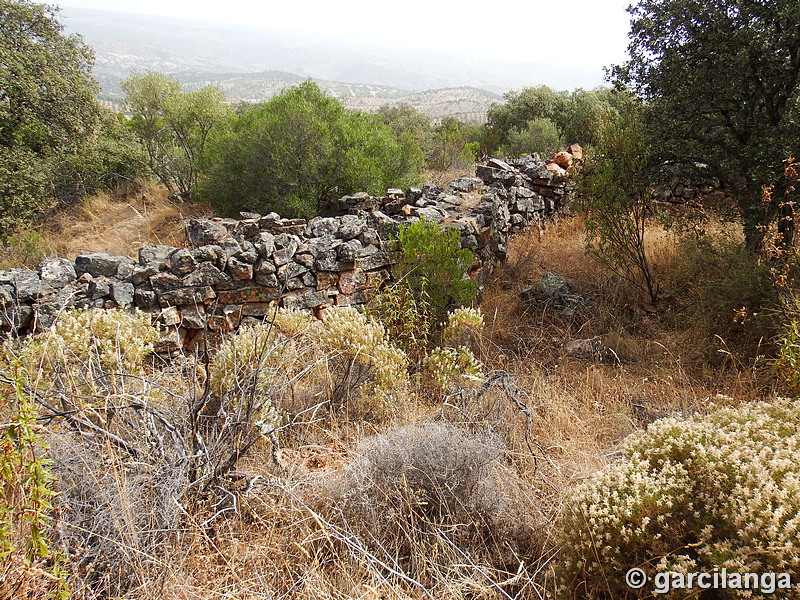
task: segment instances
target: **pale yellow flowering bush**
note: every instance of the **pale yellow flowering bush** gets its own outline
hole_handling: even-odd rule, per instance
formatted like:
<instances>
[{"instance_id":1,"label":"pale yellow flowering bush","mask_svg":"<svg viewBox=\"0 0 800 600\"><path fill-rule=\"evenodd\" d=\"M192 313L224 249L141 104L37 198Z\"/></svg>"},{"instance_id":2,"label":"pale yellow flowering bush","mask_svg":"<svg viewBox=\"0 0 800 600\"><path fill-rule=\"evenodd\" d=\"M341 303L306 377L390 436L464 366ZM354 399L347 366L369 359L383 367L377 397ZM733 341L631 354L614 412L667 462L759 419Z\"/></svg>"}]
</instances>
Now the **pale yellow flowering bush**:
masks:
<instances>
[{"instance_id":1,"label":"pale yellow flowering bush","mask_svg":"<svg viewBox=\"0 0 800 600\"><path fill-rule=\"evenodd\" d=\"M310 312L302 309L281 307L274 312L273 325L282 333L288 336L298 336L303 334L314 324L315 320Z\"/></svg>"},{"instance_id":2,"label":"pale yellow flowering bush","mask_svg":"<svg viewBox=\"0 0 800 600\"><path fill-rule=\"evenodd\" d=\"M368 394L386 394L404 385L408 379L408 359L405 353L390 342L383 325L350 307L342 307L328 309L323 315L323 326L318 333L320 343L329 351L344 357L349 361L348 371L352 373L352 366L369 372L364 376L367 380L361 383L361 392Z\"/></svg>"},{"instance_id":3,"label":"pale yellow flowering bush","mask_svg":"<svg viewBox=\"0 0 800 600\"><path fill-rule=\"evenodd\" d=\"M462 346L458 348L442 347L435 348L427 355L423 363L423 373L426 379L442 392L447 392L454 388L472 388L481 386L484 382L483 365L468 348Z\"/></svg>"},{"instance_id":4,"label":"pale yellow flowering bush","mask_svg":"<svg viewBox=\"0 0 800 600\"><path fill-rule=\"evenodd\" d=\"M645 570L651 583L658 572L712 572L716 569L739 573L789 573L795 583L800 581L800 401L782 399L771 404L763 403L724 409L689 419L665 419L652 424L646 431L627 438L623 457L569 493L559 525L564 540L560 568L563 598L651 598L652 586L635 591L626 586L624 575L633 566ZM727 589L725 598L758 597L749 590ZM674 590L664 598L687 598L692 590ZM799 590L781 590L781 598L800 598Z\"/></svg>"},{"instance_id":5,"label":"pale yellow flowering bush","mask_svg":"<svg viewBox=\"0 0 800 600\"><path fill-rule=\"evenodd\" d=\"M209 382L211 394L215 400L206 408L207 412L216 413L221 409L227 414L248 412L251 418L272 426L279 421L278 410L274 402L274 392L288 383L301 365L296 343L266 323L240 328L237 333L222 343L210 362L209 369Z\"/></svg>"},{"instance_id":6,"label":"pale yellow flowering bush","mask_svg":"<svg viewBox=\"0 0 800 600\"><path fill-rule=\"evenodd\" d=\"M442 339L449 344L458 346L472 344L484 327L484 318L480 309L462 307L457 308L448 315L448 322L443 332Z\"/></svg>"},{"instance_id":7,"label":"pale yellow flowering bush","mask_svg":"<svg viewBox=\"0 0 800 600\"><path fill-rule=\"evenodd\" d=\"M112 389L128 374L140 375L143 370L143 359L153 351L153 346L161 337L160 331L152 326L150 316L139 311L131 312L118 309L83 309L63 313L48 330L28 337L17 350L6 345L7 359L16 354L37 388L48 387L58 381L61 388L74 393L96 393L101 389Z\"/></svg>"}]
</instances>

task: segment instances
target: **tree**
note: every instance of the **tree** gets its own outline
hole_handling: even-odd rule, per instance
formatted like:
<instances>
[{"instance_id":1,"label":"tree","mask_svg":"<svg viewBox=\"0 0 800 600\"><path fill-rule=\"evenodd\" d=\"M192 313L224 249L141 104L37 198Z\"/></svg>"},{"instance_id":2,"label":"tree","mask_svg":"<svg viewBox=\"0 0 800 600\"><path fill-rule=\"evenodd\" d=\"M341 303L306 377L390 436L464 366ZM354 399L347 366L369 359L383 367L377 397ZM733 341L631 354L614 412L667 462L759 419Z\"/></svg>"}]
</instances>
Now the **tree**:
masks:
<instances>
[{"instance_id":1,"label":"tree","mask_svg":"<svg viewBox=\"0 0 800 600\"><path fill-rule=\"evenodd\" d=\"M97 85L90 75L93 63L93 53L77 35L64 36L56 8L23 0L0 0L0 149L0 233L6 234L17 225L42 213L50 201L59 195L59 181L69 160L79 154L96 136L100 110L95 99Z\"/></svg>"},{"instance_id":2,"label":"tree","mask_svg":"<svg viewBox=\"0 0 800 600\"><path fill-rule=\"evenodd\" d=\"M612 79L619 85L627 85L648 102L646 121L660 158L686 162L702 161L713 167L734 192L737 199L748 247L756 250L763 237L763 227L770 217L760 201L762 186L769 183L780 170L782 160L800 149L800 3L794 0L642 0L629 9L632 16L629 49L630 61L611 70Z\"/></svg>"},{"instance_id":3,"label":"tree","mask_svg":"<svg viewBox=\"0 0 800 600\"><path fill-rule=\"evenodd\" d=\"M417 143L407 134L399 138L378 116L346 110L336 99L324 95L314 83L309 81L283 92L266 103L244 108L213 135L203 159L204 174L199 193L222 211L232 214L245 209L267 212L276 211L285 216L311 216L324 210L329 202L346 194L361 191L384 194L388 187L404 187L417 181L423 158Z\"/></svg>"},{"instance_id":4,"label":"tree","mask_svg":"<svg viewBox=\"0 0 800 600\"><path fill-rule=\"evenodd\" d=\"M208 137L213 127L222 121L230 109L224 103L224 96L218 88L210 86L191 92L183 92L177 79L158 72L133 73L121 84L126 94L126 101L133 114L133 127L146 150L151 171L170 192L189 197L197 184L199 163Z\"/></svg>"},{"instance_id":5,"label":"tree","mask_svg":"<svg viewBox=\"0 0 800 600\"><path fill-rule=\"evenodd\" d=\"M658 300L659 287L652 272L645 245L645 231L649 205L649 172L652 167L650 148L643 134L638 111L632 110L623 115L609 114L604 117L598 132L598 141L578 179L581 204L586 214L587 252L646 295L653 304Z\"/></svg>"}]
</instances>

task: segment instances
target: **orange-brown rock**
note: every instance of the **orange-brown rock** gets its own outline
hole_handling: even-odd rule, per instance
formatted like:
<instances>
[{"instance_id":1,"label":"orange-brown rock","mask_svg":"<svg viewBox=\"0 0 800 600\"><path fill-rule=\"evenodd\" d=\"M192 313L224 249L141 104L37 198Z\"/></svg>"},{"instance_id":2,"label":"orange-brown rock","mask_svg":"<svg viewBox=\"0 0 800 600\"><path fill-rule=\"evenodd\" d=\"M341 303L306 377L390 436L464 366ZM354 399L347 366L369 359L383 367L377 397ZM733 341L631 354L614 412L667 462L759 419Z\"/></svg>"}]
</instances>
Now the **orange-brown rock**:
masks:
<instances>
[{"instance_id":1,"label":"orange-brown rock","mask_svg":"<svg viewBox=\"0 0 800 600\"><path fill-rule=\"evenodd\" d=\"M566 176L566 170L554 162L546 164L546 167L548 171L556 175L562 176Z\"/></svg>"},{"instance_id":2,"label":"orange-brown rock","mask_svg":"<svg viewBox=\"0 0 800 600\"><path fill-rule=\"evenodd\" d=\"M582 160L583 154L583 149L578 143L573 143L568 147L566 151L571 154L574 160Z\"/></svg>"},{"instance_id":3,"label":"orange-brown rock","mask_svg":"<svg viewBox=\"0 0 800 600\"><path fill-rule=\"evenodd\" d=\"M569 168L572 164L573 160L573 155L568 152L563 151L555 154L553 162L559 166L565 169Z\"/></svg>"}]
</instances>

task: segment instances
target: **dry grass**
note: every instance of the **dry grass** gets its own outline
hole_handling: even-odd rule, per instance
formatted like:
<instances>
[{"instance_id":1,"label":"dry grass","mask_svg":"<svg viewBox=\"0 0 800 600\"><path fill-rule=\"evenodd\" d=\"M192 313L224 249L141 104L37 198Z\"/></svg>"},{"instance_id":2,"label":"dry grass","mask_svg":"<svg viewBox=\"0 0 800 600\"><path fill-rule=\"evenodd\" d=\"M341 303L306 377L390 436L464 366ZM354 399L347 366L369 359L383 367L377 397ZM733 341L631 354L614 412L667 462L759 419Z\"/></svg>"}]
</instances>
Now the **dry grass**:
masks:
<instances>
[{"instance_id":1,"label":"dry grass","mask_svg":"<svg viewBox=\"0 0 800 600\"><path fill-rule=\"evenodd\" d=\"M85 252L107 252L114 255L136 258L139 247L145 244L162 244L181 247L184 243L182 222L186 217L211 215L210 209L202 204L169 199L167 191L163 187L153 185L132 190L117 196L106 193L99 193L82 199L77 205L64 209L52 216L38 229L17 232L7 246L0 249L0 265L6 268L25 266L34 267L43 259L55 256L69 258Z\"/></svg>"}]
</instances>

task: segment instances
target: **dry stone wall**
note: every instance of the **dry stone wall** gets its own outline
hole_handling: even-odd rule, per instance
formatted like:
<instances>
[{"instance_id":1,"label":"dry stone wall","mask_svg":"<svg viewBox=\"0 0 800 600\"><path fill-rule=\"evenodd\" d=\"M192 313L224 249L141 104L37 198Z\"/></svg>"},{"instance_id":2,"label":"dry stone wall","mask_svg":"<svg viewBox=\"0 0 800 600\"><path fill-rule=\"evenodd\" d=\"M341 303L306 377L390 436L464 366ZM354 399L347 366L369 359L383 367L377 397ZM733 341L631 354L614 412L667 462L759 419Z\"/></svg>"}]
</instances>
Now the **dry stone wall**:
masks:
<instances>
[{"instance_id":1,"label":"dry stone wall","mask_svg":"<svg viewBox=\"0 0 800 600\"><path fill-rule=\"evenodd\" d=\"M270 314L272 303L319 312L330 306L363 305L381 284L391 278L391 268L397 248L396 233L400 226L423 218L459 230L461 245L475 251L475 261L470 274L480 286L486 283L497 261L505 260L509 236L535 221L542 225L558 214L571 210L572 183L561 169L557 171L534 156L511 161L492 159L476 168L477 177L460 177L445 188L430 184L406 191L390 190L386 197L376 198L360 192L339 200L340 216L287 220L274 213L264 216L245 213L242 219L189 219L186 223L186 248L147 244L139 249L138 260L101 253L82 254L73 260L57 258L44 261L37 270L15 269L0 272L0 327L19 334L47 329L62 310L91 307L110 308L136 308L148 312L169 331L160 350L166 352L192 347L204 338L215 337L253 319L261 320Z\"/></svg>"}]
</instances>

